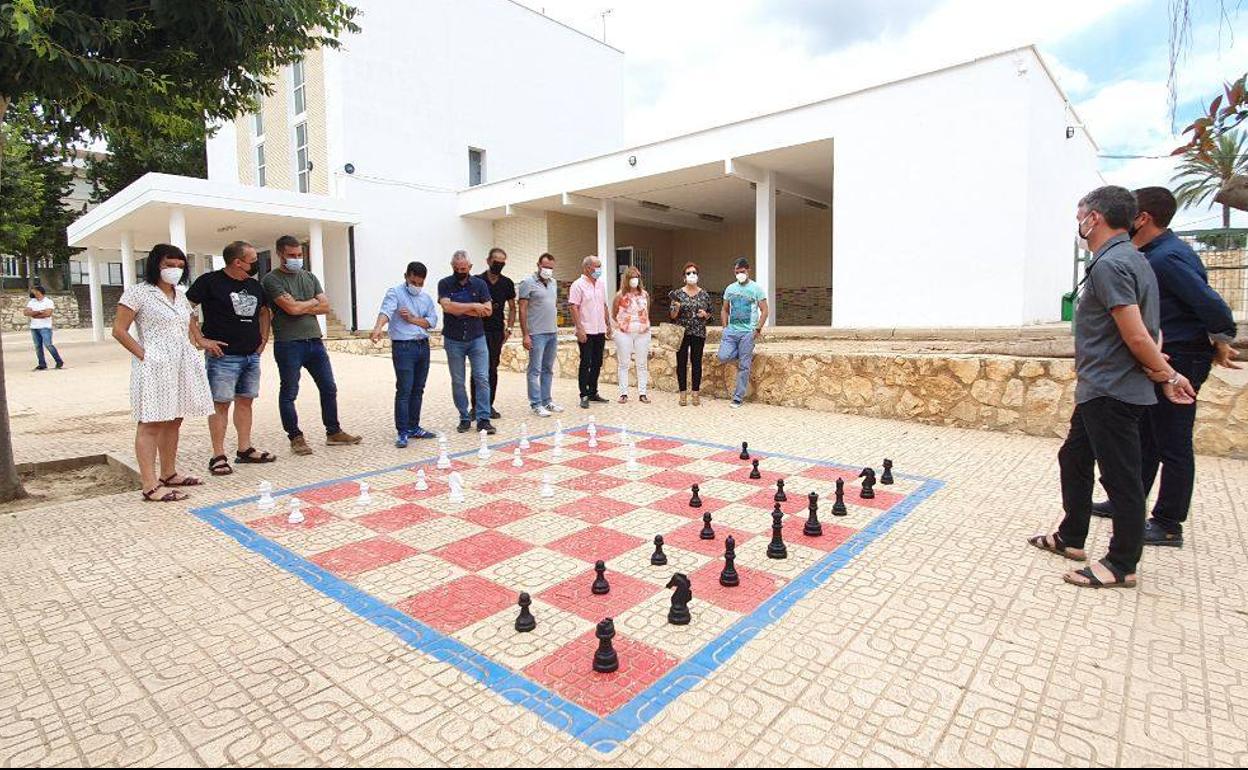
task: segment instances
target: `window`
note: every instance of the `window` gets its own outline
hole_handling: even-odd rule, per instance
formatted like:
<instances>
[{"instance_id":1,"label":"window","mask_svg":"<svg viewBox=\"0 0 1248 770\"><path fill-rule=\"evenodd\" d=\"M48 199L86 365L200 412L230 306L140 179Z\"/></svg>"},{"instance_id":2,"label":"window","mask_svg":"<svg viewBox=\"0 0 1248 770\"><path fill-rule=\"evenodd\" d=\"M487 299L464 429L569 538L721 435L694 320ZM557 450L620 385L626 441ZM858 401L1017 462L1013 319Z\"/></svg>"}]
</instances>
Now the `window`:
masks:
<instances>
[{"instance_id":1,"label":"window","mask_svg":"<svg viewBox=\"0 0 1248 770\"><path fill-rule=\"evenodd\" d=\"M305 77L304 62L301 60L292 64L292 84L294 115L299 116L303 115L306 111L306 84Z\"/></svg>"},{"instance_id":2,"label":"window","mask_svg":"<svg viewBox=\"0 0 1248 770\"><path fill-rule=\"evenodd\" d=\"M310 168L308 144L308 135L307 122L295 125L295 166L299 192L306 193L310 191Z\"/></svg>"},{"instance_id":3,"label":"window","mask_svg":"<svg viewBox=\"0 0 1248 770\"><path fill-rule=\"evenodd\" d=\"M469 186L476 186L483 183L485 179L485 151L481 149L469 148Z\"/></svg>"},{"instance_id":4,"label":"window","mask_svg":"<svg viewBox=\"0 0 1248 770\"><path fill-rule=\"evenodd\" d=\"M253 115L254 125L254 136L257 140L262 141L265 133L263 117L262 112L258 111Z\"/></svg>"},{"instance_id":5,"label":"window","mask_svg":"<svg viewBox=\"0 0 1248 770\"><path fill-rule=\"evenodd\" d=\"M123 285L123 272L121 263L108 263L107 277L106 281L108 285Z\"/></svg>"},{"instance_id":6,"label":"window","mask_svg":"<svg viewBox=\"0 0 1248 770\"><path fill-rule=\"evenodd\" d=\"M254 135L252 139L255 167L255 177L257 186L266 186L267 182L266 165L264 145L265 139L265 130L262 112L258 111L253 116Z\"/></svg>"},{"instance_id":7,"label":"window","mask_svg":"<svg viewBox=\"0 0 1248 770\"><path fill-rule=\"evenodd\" d=\"M256 160L256 178L258 186L266 186L266 165L264 144L261 142L255 146Z\"/></svg>"}]
</instances>

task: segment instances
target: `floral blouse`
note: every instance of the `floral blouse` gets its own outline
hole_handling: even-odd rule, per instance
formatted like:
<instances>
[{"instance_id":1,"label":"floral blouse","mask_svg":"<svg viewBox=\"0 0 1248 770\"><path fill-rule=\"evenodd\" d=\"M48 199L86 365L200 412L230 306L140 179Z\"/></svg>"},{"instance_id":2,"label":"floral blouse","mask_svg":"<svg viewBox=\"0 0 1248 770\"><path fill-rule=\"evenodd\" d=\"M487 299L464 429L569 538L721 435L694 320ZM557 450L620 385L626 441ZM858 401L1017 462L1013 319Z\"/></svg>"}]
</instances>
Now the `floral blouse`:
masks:
<instances>
[{"instance_id":1,"label":"floral blouse","mask_svg":"<svg viewBox=\"0 0 1248 770\"><path fill-rule=\"evenodd\" d=\"M648 332L650 328L649 313L649 296L647 292L630 292L625 294L616 305L615 318L617 329L624 333L637 334L643 334Z\"/></svg>"},{"instance_id":2,"label":"floral blouse","mask_svg":"<svg viewBox=\"0 0 1248 770\"><path fill-rule=\"evenodd\" d=\"M707 333L707 323L713 311L711 296L703 289L699 288L698 292L691 297L681 288L670 291L668 297L670 303L679 303L680 309L674 322L685 328L687 334L696 337L705 338ZM700 310L704 310L707 314L707 318L699 318L696 312Z\"/></svg>"}]
</instances>

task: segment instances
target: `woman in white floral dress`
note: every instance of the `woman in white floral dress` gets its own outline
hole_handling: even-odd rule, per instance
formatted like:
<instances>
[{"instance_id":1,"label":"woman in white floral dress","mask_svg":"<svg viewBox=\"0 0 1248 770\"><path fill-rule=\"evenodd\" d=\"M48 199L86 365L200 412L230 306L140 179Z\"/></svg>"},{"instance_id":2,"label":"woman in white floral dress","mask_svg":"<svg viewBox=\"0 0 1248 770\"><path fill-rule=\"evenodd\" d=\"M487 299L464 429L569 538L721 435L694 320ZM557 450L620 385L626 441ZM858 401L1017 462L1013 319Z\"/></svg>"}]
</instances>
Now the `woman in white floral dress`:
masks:
<instances>
[{"instance_id":1,"label":"woman in white floral dress","mask_svg":"<svg viewBox=\"0 0 1248 770\"><path fill-rule=\"evenodd\" d=\"M184 418L208 416L214 412L203 356L192 343L191 320L192 308L186 297L186 287L180 284L186 272L186 256L177 246L157 244L147 258L143 280L126 289L120 299L112 334L133 356L131 376L131 410L137 422L136 455L142 478L143 500L158 502L174 502L187 499L187 495L175 488L202 485L202 480L177 473L176 465L180 426ZM128 331L132 324L138 327L138 341ZM160 475L155 471L159 455Z\"/></svg>"}]
</instances>

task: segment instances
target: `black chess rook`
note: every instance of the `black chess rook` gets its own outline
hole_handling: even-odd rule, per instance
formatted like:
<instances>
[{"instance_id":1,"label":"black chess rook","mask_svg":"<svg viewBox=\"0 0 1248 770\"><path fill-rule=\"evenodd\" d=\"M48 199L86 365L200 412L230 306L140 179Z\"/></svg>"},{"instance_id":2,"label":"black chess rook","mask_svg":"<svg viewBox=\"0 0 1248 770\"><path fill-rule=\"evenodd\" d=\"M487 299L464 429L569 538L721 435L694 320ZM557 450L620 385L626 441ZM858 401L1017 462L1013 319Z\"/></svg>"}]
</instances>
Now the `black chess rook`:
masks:
<instances>
[{"instance_id":1,"label":"black chess rook","mask_svg":"<svg viewBox=\"0 0 1248 770\"><path fill-rule=\"evenodd\" d=\"M599 646L595 653L593 660L593 671L600 673L611 673L617 671L619 667L618 656L613 646L612 641L616 633L614 628L613 619L609 617L597 623L595 634L599 641Z\"/></svg>"},{"instance_id":2,"label":"black chess rook","mask_svg":"<svg viewBox=\"0 0 1248 770\"><path fill-rule=\"evenodd\" d=\"M655 566L663 566L668 563L667 556L663 550L664 540L662 535L656 535L654 539L655 549L650 559L650 563Z\"/></svg>"},{"instance_id":3,"label":"black chess rook","mask_svg":"<svg viewBox=\"0 0 1248 770\"><path fill-rule=\"evenodd\" d=\"M595 595L605 595L609 593L610 589L609 583L605 576L606 567L604 561L598 560L595 565L596 576L591 587L591 592Z\"/></svg>"},{"instance_id":4,"label":"black chess rook","mask_svg":"<svg viewBox=\"0 0 1248 770\"><path fill-rule=\"evenodd\" d=\"M531 598L527 592L522 592L519 596L518 604L520 608L519 614L515 622L515 630L518 632L532 632L536 627L536 621L530 610Z\"/></svg>"},{"instance_id":5,"label":"black chess rook","mask_svg":"<svg viewBox=\"0 0 1248 770\"><path fill-rule=\"evenodd\" d=\"M736 587L740 584L739 576L735 568L735 538L730 535L725 540L724 566L719 577L719 581L722 586L729 587Z\"/></svg>"}]
</instances>

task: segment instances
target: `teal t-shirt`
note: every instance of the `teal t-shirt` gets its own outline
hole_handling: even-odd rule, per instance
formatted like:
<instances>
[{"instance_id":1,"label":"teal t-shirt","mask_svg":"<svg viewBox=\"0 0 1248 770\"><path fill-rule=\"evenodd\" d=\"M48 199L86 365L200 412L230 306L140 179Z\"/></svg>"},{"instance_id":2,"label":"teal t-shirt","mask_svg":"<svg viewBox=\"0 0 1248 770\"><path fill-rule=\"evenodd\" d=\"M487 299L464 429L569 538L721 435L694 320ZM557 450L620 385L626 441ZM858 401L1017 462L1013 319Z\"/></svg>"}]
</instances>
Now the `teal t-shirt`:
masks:
<instances>
[{"instance_id":1,"label":"teal t-shirt","mask_svg":"<svg viewBox=\"0 0 1248 770\"><path fill-rule=\"evenodd\" d=\"M762 288L753 280L743 284L735 282L726 288L723 295L729 306L729 320L727 329L733 331L752 331L756 328L759 315L759 302L766 300L766 295Z\"/></svg>"}]
</instances>

